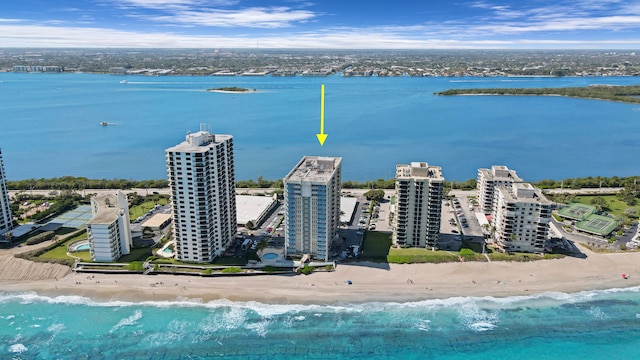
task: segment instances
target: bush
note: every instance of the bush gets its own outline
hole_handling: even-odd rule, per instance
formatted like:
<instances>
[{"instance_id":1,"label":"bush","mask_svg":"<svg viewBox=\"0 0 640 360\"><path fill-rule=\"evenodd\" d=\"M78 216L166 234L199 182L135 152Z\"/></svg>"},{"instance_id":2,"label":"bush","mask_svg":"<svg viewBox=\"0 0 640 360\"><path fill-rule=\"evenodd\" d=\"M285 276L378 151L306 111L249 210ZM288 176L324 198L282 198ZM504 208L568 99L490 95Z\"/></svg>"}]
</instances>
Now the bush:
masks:
<instances>
[{"instance_id":1,"label":"bush","mask_svg":"<svg viewBox=\"0 0 640 360\"><path fill-rule=\"evenodd\" d=\"M308 275L314 272L315 268L308 265L305 265L301 270L300 268L300 272L305 275Z\"/></svg>"},{"instance_id":2,"label":"bush","mask_svg":"<svg viewBox=\"0 0 640 360\"><path fill-rule=\"evenodd\" d=\"M272 266L265 266L263 269L264 272L270 273L274 272L278 270L276 267Z\"/></svg>"},{"instance_id":3,"label":"bush","mask_svg":"<svg viewBox=\"0 0 640 360\"><path fill-rule=\"evenodd\" d=\"M460 251L460 255L464 257L470 256L473 257L474 255L474 251L468 248L462 248Z\"/></svg>"},{"instance_id":4,"label":"bush","mask_svg":"<svg viewBox=\"0 0 640 360\"><path fill-rule=\"evenodd\" d=\"M48 232L41 233L37 235L33 236L26 240L25 244L28 245L33 245L38 244L52 239L56 236L54 231L46 231Z\"/></svg>"},{"instance_id":5,"label":"bush","mask_svg":"<svg viewBox=\"0 0 640 360\"><path fill-rule=\"evenodd\" d=\"M242 272L242 269L238 267L229 267L222 270L222 273L226 274L233 273L238 273Z\"/></svg>"}]
</instances>

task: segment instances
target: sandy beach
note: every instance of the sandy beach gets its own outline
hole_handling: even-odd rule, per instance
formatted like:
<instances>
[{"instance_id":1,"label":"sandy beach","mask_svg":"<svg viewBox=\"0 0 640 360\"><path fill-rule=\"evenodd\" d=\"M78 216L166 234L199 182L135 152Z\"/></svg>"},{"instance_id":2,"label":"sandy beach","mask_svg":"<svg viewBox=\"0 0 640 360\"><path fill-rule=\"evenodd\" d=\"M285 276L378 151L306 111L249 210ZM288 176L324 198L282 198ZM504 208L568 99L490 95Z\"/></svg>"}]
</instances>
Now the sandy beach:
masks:
<instances>
[{"instance_id":1,"label":"sandy beach","mask_svg":"<svg viewBox=\"0 0 640 360\"><path fill-rule=\"evenodd\" d=\"M3 291L14 292L34 291L46 296L69 295L85 296L100 301L116 300L131 301L191 299L205 301L224 299L235 301L256 301L264 303L301 304L324 304L374 302L405 302L462 296L486 296L501 297L519 295L531 295L546 292L563 292L570 293L587 290L640 286L640 253L596 254L585 250L586 259L571 258L535 261L525 263L497 262L486 263L470 262L439 264L417 264L407 265L364 263L339 264L334 272L320 272L309 275L285 276L276 275L209 278L167 275L110 275L66 272L65 276L56 278L60 265L42 264L20 261L20 263L3 261L1 267L11 266L11 270L1 269L0 284ZM627 280L622 277L623 273L628 275ZM346 284L345 280L351 280L351 285ZM57 271L49 271L53 266Z\"/></svg>"}]
</instances>

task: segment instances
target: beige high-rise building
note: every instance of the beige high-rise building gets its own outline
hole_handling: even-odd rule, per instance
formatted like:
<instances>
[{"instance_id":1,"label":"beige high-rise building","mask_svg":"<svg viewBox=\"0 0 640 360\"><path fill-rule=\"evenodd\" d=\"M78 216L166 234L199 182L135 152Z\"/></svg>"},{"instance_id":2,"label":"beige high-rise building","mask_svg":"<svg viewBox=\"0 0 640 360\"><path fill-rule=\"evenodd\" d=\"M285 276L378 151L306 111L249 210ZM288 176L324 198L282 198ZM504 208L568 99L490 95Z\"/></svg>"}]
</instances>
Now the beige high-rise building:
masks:
<instances>
[{"instance_id":1,"label":"beige high-rise building","mask_svg":"<svg viewBox=\"0 0 640 360\"><path fill-rule=\"evenodd\" d=\"M132 242L132 236L130 228L129 208L125 194L120 191L115 195L105 195L93 197L91 203L93 217L87 224L87 232L90 245L90 254L93 261L104 262L113 262L118 260L122 256L130 253Z\"/></svg>"},{"instance_id":2,"label":"beige high-rise building","mask_svg":"<svg viewBox=\"0 0 640 360\"><path fill-rule=\"evenodd\" d=\"M477 190L477 196L480 208L485 214L490 214L493 212L495 204L495 189L500 186L511 187L512 184L524 182L514 171L509 169L505 166L494 165L490 169L482 168L478 169Z\"/></svg>"},{"instance_id":3,"label":"beige high-rise building","mask_svg":"<svg viewBox=\"0 0 640 360\"><path fill-rule=\"evenodd\" d=\"M493 223L495 228L494 243L502 252L520 252L543 253L548 233L552 210L552 202L545 197L541 190L528 183L515 183L510 186L501 186L496 188L496 206L493 216Z\"/></svg>"},{"instance_id":4,"label":"beige high-rise building","mask_svg":"<svg viewBox=\"0 0 640 360\"><path fill-rule=\"evenodd\" d=\"M393 239L395 244L399 246L405 246L431 248L436 247L439 237L442 201L444 185L444 178L440 167L429 165L423 162L413 162L409 165L396 165L396 197L395 226Z\"/></svg>"},{"instance_id":5,"label":"beige high-rise building","mask_svg":"<svg viewBox=\"0 0 640 360\"><path fill-rule=\"evenodd\" d=\"M4 235L13 228L13 220L11 212L8 192L6 187L6 183L5 172L3 163L2 158L2 153L0 149L0 242L5 241Z\"/></svg>"},{"instance_id":6,"label":"beige high-rise building","mask_svg":"<svg viewBox=\"0 0 640 360\"><path fill-rule=\"evenodd\" d=\"M231 135L210 134L202 125L199 132L187 135L185 141L166 150L168 175L173 211L173 234L176 245L177 258L182 261L201 262L210 262L222 255L231 244L237 231L233 139Z\"/></svg>"},{"instance_id":7,"label":"beige high-rise building","mask_svg":"<svg viewBox=\"0 0 640 360\"><path fill-rule=\"evenodd\" d=\"M308 254L314 258L328 261L333 240L338 236L338 229L340 222L341 163L343 158L308 156L304 156L284 179L285 219L285 248L288 256L297 256Z\"/></svg>"}]
</instances>

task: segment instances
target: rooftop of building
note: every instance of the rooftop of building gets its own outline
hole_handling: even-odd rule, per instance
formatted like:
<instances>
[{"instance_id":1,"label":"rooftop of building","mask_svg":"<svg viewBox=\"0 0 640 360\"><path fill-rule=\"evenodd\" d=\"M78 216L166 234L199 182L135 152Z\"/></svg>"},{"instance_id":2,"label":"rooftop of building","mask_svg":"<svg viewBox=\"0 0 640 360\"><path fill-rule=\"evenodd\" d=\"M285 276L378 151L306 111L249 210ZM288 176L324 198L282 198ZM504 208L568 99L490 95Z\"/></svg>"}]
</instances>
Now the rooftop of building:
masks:
<instances>
[{"instance_id":1,"label":"rooftop of building","mask_svg":"<svg viewBox=\"0 0 640 360\"><path fill-rule=\"evenodd\" d=\"M499 165L493 165L490 169L482 168L478 169L479 173L482 173L486 178L490 178L494 180L500 181L521 182L524 180L518 176L515 170L510 170L507 166Z\"/></svg>"},{"instance_id":2,"label":"rooftop of building","mask_svg":"<svg viewBox=\"0 0 640 360\"><path fill-rule=\"evenodd\" d=\"M91 220L86 223L89 225L110 224L117 220L121 210L118 206L118 198L116 195L108 194L97 196L92 198L92 206L97 205L97 211L94 215Z\"/></svg>"},{"instance_id":3,"label":"rooftop of building","mask_svg":"<svg viewBox=\"0 0 640 360\"><path fill-rule=\"evenodd\" d=\"M255 222L260 219L261 215L271 207L275 201L273 197L267 196L236 195L236 203L237 223L244 225L249 221Z\"/></svg>"},{"instance_id":4,"label":"rooftop of building","mask_svg":"<svg viewBox=\"0 0 640 360\"><path fill-rule=\"evenodd\" d=\"M156 213L150 218L148 220L141 224L141 228L147 227L154 228L158 228L170 219L171 219L172 215L173 214L160 213Z\"/></svg>"},{"instance_id":5,"label":"rooftop of building","mask_svg":"<svg viewBox=\"0 0 640 360\"><path fill-rule=\"evenodd\" d=\"M232 135L220 134L212 134L204 130L202 130L195 133L188 133L184 141L175 146L166 149L167 152L206 152L212 147L225 141L232 139Z\"/></svg>"},{"instance_id":6,"label":"rooftop of building","mask_svg":"<svg viewBox=\"0 0 640 360\"><path fill-rule=\"evenodd\" d=\"M528 202L544 204L551 204L552 202L548 200L541 190L528 183L514 183L511 189L507 187L502 186L498 187L498 191L501 192L506 201L511 202L519 202L523 203Z\"/></svg>"},{"instance_id":7,"label":"rooftop of building","mask_svg":"<svg viewBox=\"0 0 640 360\"><path fill-rule=\"evenodd\" d=\"M298 181L321 182L325 182L329 181L337 169L341 167L342 158L338 157L305 156L304 156L285 178L285 181Z\"/></svg>"},{"instance_id":8,"label":"rooftop of building","mask_svg":"<svg viewBox=\"0 0 640 360\"><path fill-rule=\"evenodd\" d=\"M430 166L425 162L412 162L408 165L404 164L400 164L396 166L396 178L423 178L427 179L444 181L444 176L443 178L441 167L437 166Z\"/></svg>"}]
</instances>

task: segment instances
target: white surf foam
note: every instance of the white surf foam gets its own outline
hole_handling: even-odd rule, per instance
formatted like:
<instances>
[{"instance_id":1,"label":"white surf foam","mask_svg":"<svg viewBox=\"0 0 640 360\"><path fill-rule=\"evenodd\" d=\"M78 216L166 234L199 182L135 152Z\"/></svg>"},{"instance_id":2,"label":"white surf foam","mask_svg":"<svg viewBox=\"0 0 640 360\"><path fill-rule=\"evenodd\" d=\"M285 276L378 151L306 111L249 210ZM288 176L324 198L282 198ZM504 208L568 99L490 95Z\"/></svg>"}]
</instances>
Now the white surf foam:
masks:
<instances>
[{"instance_id":1,"label":"white surf foam","mask_svg":"<svg viewBox=\"0 0 640 360\"><path fill-rule=\"evenodd\" d=\"M28 349L28 348L22 344L18 343L19 344L14 344L9 347L9 352L17 354L21 354L29 350Z\"/></svg>"}]
</instances>

